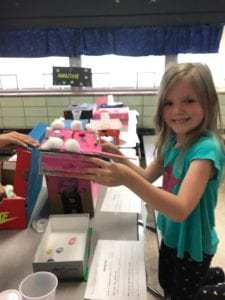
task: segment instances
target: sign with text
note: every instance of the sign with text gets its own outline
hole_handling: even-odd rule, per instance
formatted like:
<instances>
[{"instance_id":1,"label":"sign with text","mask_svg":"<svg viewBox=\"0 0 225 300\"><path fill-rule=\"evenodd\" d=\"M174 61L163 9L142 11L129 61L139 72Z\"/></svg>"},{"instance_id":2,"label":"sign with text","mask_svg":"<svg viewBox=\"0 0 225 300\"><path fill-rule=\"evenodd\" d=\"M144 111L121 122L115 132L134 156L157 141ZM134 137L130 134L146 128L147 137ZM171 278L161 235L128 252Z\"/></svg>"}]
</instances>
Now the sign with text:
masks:
<instances>
[{"instance_id":1,"label":"sign with text","mask_svg":"<svg viewBox=\"0 0 225 300\"><path fill-rule=\"evenodd\" d=\"M91 70L90 68L72 67L53 67L53 85L67 85L79 87L91 87L92 85L92 77Z\"/></svg>"}]
</instances>

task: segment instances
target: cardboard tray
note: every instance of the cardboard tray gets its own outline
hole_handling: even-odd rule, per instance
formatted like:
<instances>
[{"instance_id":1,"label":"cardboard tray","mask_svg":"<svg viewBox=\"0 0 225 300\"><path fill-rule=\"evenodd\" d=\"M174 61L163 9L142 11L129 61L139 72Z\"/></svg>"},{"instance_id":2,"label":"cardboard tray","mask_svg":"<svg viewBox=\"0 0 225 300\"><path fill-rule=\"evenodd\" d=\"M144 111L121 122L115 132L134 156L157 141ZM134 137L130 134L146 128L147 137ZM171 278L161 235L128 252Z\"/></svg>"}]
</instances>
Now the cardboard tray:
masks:
<instances>
[{"instance_id":1,"label":"cardboard tray","mask_svg":"<svg viewBox=\"0 0 225 300\"><path fill-rule=\"evenodd\" d=\"M32 264L34 272L41 271L49 271L55 274L59 280L86 280L88 271L88 261L90 245L91 230L89 227L89 214L51 215L49 217L48 224L35 254L34 260Z\"/></svg>"}]
</instances>

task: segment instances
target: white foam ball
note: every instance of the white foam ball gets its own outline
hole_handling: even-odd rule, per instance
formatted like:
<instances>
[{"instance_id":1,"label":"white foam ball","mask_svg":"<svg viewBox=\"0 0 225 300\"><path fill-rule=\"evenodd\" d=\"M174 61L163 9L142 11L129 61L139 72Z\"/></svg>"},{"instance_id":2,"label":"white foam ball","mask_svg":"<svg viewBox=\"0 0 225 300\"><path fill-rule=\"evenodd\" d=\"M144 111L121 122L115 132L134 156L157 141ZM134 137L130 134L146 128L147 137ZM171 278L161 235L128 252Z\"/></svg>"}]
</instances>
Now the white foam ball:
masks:
<instances>
[{"instance_id":1,"label":"white foam ball","mask_svg":"<svg viewBox=\"0 0 225 300\"><path fill-rule=\"evenodd\" d=\"M64 147L66 151L73 152L80 152L80 145L78 141L74 139L69 139L64 143Z\"/></svg>"},{"instance_id":2,"label":"white foam ball","mask_svg":"<svg viewBox=\"0 0 225 300\"><path fill-rule=\"evenodd\" d=\"M73 120L71 123L71 129L74 131L78 130L82 130L83 129L82 125L82 121L78 120Z\"/></svg>"},{"instance_id":3,"label":"white foam ball","mask_svg":"<svg viewBox=\"0 0 225 300\"><path fill-rule=\"evenodd\" d=\"M111 136L102 136L99 138L103 141L110 143L114 143L114 138Z\"/></svg>"},{"instance_id":4,"label":"white foam ball","mask_svg":"<svg viewBox=\"0 0 225 300\"><path fill-rule=\"evenodd\" d=\"M47 142L48 149L59 149L61 148L63 144L63 140L61 138L57 137L50 137Z\"/></svg>"},{"instance_id":5,"label":"white foam ball","mask_svg":"<svg viewBox=\"0 0 225 300\"><path fill-rule=\"evenodd\" d=\"M44 142L40 147L41 150L49 150L48 140Z\"/></svg>"},{"instance_id":6,"label":"white foam ball","mask_svg":"<svg viewBox=\"0 0 225 300\"><path fill-rule=\"evenodd\" d=\"M65 127L65 125L63 121L59 119L55 119L51 124L51 128L55 130L61 129Z\"/></svg>"}]
</instances>

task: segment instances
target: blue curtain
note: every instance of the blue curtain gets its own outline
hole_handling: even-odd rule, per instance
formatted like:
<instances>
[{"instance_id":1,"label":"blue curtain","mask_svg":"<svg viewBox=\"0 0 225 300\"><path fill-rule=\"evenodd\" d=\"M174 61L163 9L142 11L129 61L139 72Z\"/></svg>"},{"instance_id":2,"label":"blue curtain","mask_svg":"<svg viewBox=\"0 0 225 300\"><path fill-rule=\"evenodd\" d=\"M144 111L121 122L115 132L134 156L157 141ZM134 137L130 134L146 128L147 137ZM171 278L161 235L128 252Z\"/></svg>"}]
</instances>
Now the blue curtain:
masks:
<instances>
[{"instance_id":1,"label":"blue curtain","mask_svg":"<svg viewBox=\"0 0 225 300\"><path fill-rule=\"evenodd\" d=\"M96 55L113 54L131 56L162 55L168 55L180 53L213 53L218 52L219 45L223 27L223 24L214 25L198 25L176 26L161 26L139 27L85 28L63 28L41 29L23 29L12 31L6 31L0 30L0 57L32 57L63 56L74 57L82 54L89 55Z\"/></svg>"}]
</instances>

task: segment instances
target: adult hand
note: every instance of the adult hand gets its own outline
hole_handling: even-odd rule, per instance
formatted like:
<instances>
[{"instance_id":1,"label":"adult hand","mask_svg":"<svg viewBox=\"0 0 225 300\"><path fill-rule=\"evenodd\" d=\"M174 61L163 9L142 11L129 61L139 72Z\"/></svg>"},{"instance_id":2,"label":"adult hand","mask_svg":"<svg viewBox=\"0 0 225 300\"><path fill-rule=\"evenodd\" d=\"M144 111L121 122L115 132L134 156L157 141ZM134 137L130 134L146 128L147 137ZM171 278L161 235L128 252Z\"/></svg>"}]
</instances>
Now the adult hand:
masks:
<instances>
[{"instance_id":1,"label":"adult hand","mask_svg":"<svg viewBox=\"0 0 225 300\"><path fill-rule=\"evenodd\" d=\"M1 134L0 135L0 148L14 148L21 147L25 148L29 146L31 146L35 147L39 146L39 142L31 137L29 135L20 133L15 131L11 131L13 132L9 132Z\"/></svg>"}]
</instances>

